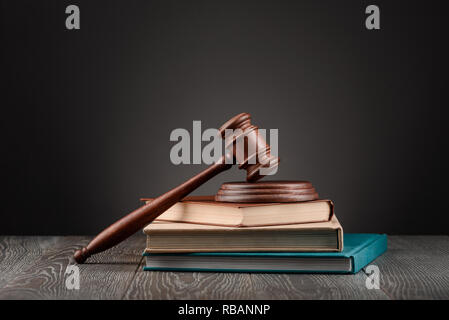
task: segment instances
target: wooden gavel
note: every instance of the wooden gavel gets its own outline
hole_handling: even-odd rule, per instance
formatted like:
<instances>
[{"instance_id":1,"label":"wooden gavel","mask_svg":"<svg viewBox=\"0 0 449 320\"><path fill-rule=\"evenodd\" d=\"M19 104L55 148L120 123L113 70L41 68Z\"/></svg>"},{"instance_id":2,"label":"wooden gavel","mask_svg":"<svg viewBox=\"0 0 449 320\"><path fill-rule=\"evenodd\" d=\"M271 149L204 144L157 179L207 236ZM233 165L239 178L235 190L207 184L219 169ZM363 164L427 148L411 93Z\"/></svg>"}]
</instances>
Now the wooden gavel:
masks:
<instances>
[{"instance_id":1,"label":"wooden gavel","mask_svg":"<svg viewBox=\"0 0 449 320\"><path fill-rule=\"evenodd\" d=\"M239 168L247 170L247 176L246 180L249 182L255 182L265 175L275 170L279 163L279 158L272 156L270 152L270 148L263 137L258 132L258 128L250 123L250 115L246 113L241 113L228 121L218 130L222 138L228 138L226 129L232 129L236 134L232 135L232 139L225 140L226 152L220 159L208 168L177 187L160 196L149 203L135 210L108 227L99 234L85 247L75 252L74 258L77 263L81 263L85 262L87 258L94 254L104 251L118 244L132 235L150 223L172 206L207 181L216 175L230 168L235 161L239 164ZM239 152L237 141L243 141L244 152Z\"/></svg>"}]
</instances>

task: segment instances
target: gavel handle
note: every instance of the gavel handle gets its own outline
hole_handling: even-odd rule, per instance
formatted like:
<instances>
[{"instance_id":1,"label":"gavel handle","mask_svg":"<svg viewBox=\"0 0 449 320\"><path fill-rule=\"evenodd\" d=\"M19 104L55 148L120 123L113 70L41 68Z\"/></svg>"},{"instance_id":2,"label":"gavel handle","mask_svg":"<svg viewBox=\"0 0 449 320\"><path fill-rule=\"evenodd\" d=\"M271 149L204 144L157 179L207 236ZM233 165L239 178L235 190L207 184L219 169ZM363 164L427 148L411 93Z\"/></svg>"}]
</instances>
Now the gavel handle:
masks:
<instances>
[{"instance_id":1,"label":"gavel handle","mask_svg":"<svg viewBox=\"0 0 449 320\"><path fill-rule=\"evenodd\" d=\"M232 165L225 162L225 155L220 160L202 172L193 177L184 183L155 199L149 203L137 209L114 223L99 234L85 247L75 252L74 258L77 263L84 263L89 256L106 250L118 244L132 235L144 227L172 206L201 185L216 175L230 168Z\"/></svg>"}]
</instances>

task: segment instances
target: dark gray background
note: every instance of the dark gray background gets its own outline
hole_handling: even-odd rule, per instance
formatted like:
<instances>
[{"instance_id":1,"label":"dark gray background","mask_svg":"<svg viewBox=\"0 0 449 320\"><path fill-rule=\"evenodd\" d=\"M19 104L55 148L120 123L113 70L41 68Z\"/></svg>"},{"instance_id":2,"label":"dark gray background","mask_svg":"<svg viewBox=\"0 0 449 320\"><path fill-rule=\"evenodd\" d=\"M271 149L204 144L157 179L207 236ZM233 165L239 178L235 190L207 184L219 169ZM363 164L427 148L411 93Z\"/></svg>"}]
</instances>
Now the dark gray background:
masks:
<instances>
[{"instance_id":1,"label":"dark gray background","mask_svg":"<svg viewBox=\"0 0 449 320\"><path fill-rule=\"evenodd\" d=\"M233 115L242 112L251 112L255 124L265 128L279 128L281 167L275 179L307 179L313 182L322 197L334 200L337 214L346 232L366 232L447 234L449 220L446 208L447 142L445 126L447 119L447 76L448 72L447 15L439 1L226 1L110 1L1 1L1 77L3 81L1 100L1 209L0 234L94 234L137 206L139 197L159 195L203 169L204 165L172 165L169 158L171 130L181 127L191 130L192 120L203 120L203 128L217 127ZM223 181L244 180L244 172L234 168L200 188L196 194L214 194ZM367 31L364 25L366 5L374 3L381 7L381 31ZM76 3L81 8L81 31L65 30L65 6Z\"/></svg>"}]
</instances>

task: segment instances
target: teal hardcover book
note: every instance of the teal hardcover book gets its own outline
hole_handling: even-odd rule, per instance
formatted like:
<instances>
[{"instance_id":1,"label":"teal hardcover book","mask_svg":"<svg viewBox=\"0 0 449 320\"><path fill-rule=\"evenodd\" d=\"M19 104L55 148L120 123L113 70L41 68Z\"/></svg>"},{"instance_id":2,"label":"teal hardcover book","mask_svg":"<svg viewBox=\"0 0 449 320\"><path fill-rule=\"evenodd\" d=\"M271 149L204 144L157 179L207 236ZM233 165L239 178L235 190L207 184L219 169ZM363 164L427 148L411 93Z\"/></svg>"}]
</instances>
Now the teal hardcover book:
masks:
<instances>
[{"instance_id":1,"label":"teal hardcover book","mask_svg":"<svg viewBox=\"0 0 449 320\"><path fill-rule=\"evenodd\" d=\"M383 234L349 234L344 234L344 248L342 252L319 253L313 252L264 252L250 253L246 252L224 253L182 253L178 254L170 253L144 253L146 260L145 271L199 271L222 272L254 272L287 273L356 273L370 263L387 250L387 236Z\"/></svg>"}]
</instances>

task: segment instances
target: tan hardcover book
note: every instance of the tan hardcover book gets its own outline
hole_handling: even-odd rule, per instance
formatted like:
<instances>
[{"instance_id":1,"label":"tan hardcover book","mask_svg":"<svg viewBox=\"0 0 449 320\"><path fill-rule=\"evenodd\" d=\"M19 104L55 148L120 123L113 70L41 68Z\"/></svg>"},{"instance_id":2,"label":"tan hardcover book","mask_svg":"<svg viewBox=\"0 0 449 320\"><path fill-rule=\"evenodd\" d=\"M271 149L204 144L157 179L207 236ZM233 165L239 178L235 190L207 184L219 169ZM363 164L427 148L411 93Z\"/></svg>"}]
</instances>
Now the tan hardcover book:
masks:
<instances>
[{"instance_id":1,"label":"tan hardcover book","mask_svg":"<svg viewBox=\"0 0 449 320\"><path fill-rule=\"evenodd\" d=\"M233 203L217 202L213 200L213 196L198 196L194 197L188 197L174 205L155 220L158 221L164 221L214 225L236 227L249 227L292 224L319 222L329 221L333 214L333 203L329 200L321 200L291 203L259 203L255 204L247 203ZM148 203L152 199L141 199Z\"/></svg>"},{"instance_id":2,"label":"tan hardcover book","mask_svg":"<svg viewBox=\"0 0 449 320\"><path fill-rule=\"evenodd\" d=\"M143 229L147 237L147 245L146 252L153 253L198 252L283 252L287 251L296 252L306 251L311 252L334 252L343 250L343 229L334 214L330 221L326 222L303 224L256 227L246 227L248 228L215 226L184 223L162 222L153 222Z\"/></svg>"}]
</instances>

